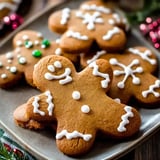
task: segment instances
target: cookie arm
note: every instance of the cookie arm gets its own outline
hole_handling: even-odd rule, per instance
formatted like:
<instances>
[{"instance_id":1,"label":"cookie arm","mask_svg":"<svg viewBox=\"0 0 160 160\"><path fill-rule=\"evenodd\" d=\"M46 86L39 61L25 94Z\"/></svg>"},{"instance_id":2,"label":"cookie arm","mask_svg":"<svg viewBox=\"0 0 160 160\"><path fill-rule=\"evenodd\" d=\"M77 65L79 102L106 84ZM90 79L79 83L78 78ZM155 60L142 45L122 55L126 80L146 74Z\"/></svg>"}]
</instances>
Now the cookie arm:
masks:
<instances>
[{"instance_id":1,"label":"cookie arm","mask_svg":"<svg viewBox=\"0 0 160 160\"><path fill-rule=\"evenodd\" d=\"M118 27L110 27L104 30L103 28L103 33L101 30L101 35L97 35L96 37L96 41L100 47L100 48L104 49L108 51L115 51L124 49L124 48L126 44L126 36L123 30Z\"/></svg>"},{"instance_id":2,"label":"cookie arm","mask_svg":"<svg viewBox=\"0 0 160 160\"><path fill-rule=\"evenodd\" d=\"M136 133L139 129L140 128L141 120L139 113L135 109L131 107L120 103L113 100L108 97L106 101L100 107L103 108L99 114L99 118L97 122L97 127L103 133L108 135L112 137L121 138L125 138L131 136ZM102 111L104 116L105 117L100 116L102 115ZM106 104L109 104L108 107Z\"/></svg>"},{"instance_id":3,"label":"cookie arm","mask_svg":"<svg viewBox=\"0 0 160 160\"><path fill-rule=\"evenodd\" d=\"M160 102L160 80L154 76L148 73L147 73L142 77L147 80L141 81L141 86L139 87L138 88L134 94L134 95L139 102L143 104L147 104L152 107L153 105L155 106L159 104ZM147 105L144 106L147 107ZM144 78L145 77L147 78Z\"/></svg>"},{"instance_id":4,"label":"cookie arm","mask_svg":"<svg viewBox=\"0 0 160 160\"><path fill-rule=\"evenodd\" d=\"M63 9L63 10L55 12L51 14L48 20L48 26L51 31L56 32L61 34L65 32L68 26L68 23L67 22L69 21L70 11L71 13L70 9Z\"/></svg>"},{"instance_id":5,"label":"cookie arm","mask_svg":"<svg viewBox=\"0 0 160 160\"><path fill-rule=\"evenodd\" d=\"M51 122L55 120L54 118L53 111L54 106L52 96L50 92L48 91L44 93L30 98L26 103L16 108L13 114L14 119L17 124L25 128L35 129L39 129L45 127L43 126L47 125L47 122Z\"/></svg>"}]
</instances>

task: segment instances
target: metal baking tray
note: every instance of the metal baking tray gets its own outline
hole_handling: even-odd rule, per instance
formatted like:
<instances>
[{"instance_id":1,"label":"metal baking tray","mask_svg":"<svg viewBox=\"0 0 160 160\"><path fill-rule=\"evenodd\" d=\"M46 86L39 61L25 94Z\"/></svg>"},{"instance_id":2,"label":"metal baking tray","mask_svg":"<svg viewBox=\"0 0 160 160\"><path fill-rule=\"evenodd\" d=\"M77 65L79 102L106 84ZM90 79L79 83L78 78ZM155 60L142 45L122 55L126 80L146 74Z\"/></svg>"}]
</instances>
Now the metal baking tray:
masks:
<instances>
[{"instance_id":1,"label":"metal baking tray","mask_svg":"<svg viewBox=\"0 0 160 160\"><path fill-rule=\"evenodd\" d=\"M150 109L138 108L142 118L142 124L139 133L135 136L125 141L117 141L108 139L102 140L97 138L93 147L89 153L81 157L75 158L67 156L60 152L56 146L55 137L55 133L50 131L37 131L39 132L29 130L16 126L13 120L13 112L16 107L24 103L32 96L39 94L39 91L27 85L21 83L14 88L6 90L0 89L0 110L1 108L0 117L0 123L17 141L19 143L39 159L53 160L66 159L64 160L83 159L90 159L94 160L101 159L117 159L124 155L136 147L142 142L146 140L150 135L157 131L160 127L160 108ZM48 39L52 40L56 40L60 35L50 32L48 28L48 18L51 13L55 11L66 7L73 8L77 8L82 1L83 0L78 0L76 1L72 0L70 1L64 2L55 6L51 6L46 9L42 12L33 17L28 21L20 27L2 42L0 42L0 48L1 54L12 50L12 39L15 34L21 30L26 29L30 29L42 32ZM128 41L127 46L133 46L142 45L147 47L153 50L156 54L160 63L160 53L151 46L141 35L137 29L131 29L131 31L128 35Z\"/></svg>"}]
</instances>

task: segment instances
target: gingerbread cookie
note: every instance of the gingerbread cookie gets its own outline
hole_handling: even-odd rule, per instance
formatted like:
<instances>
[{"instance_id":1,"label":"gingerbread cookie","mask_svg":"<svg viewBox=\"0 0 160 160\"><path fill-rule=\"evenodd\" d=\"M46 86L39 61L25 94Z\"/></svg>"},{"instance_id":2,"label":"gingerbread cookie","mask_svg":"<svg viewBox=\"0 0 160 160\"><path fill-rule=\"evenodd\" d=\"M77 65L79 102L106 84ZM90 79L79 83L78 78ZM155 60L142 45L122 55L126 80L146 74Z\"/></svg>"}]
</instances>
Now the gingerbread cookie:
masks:
<instances>
[{"instance_id":1,"label":"gingerbread cookie","mask_svg":"<svg viewBox=\"0 0 160 160\"><path fill-rule=\"evenodd\" d=\"M139 129L141 121L139 113L134 108L117 102L107 96L105 92L110 88L112 77L112 70L108 62L102 59L92 63L82 71L78 73L71 62L65 57L53 55L45 57L39 61L34 69L33 76L35 84L43 93L30 98L28 102L18 107L14 112L14 118L16 123L25 128L33 128L35 129L43 127L47 124L52 124L57 120L56 138L56 142L59 149L65 154L74 156L83 154L90 150L95 140L97 131L100 131L106 135L116 138L125 138L131 136L136 133Z\"/></svg>"},{"instance_id":2,"label":"gingerbread cookie","mask_svg":"<svg viewBox=\"0 0 160 160\"><path fill-rule=\"evenodd\" d=\"M120 98L122 103L128 104L131 99L134 98L139 102L145 105L143 106L146 107L150 107L153 105L159 104L160 102L160 80L156 77L153 75L157 69L158 63L157 59L155 55L152 51L145 47L132 47L128 49L123 53L119 54L120 53L108 53L105 51L100 51L95 54L89 55L83 55L82 60L81 58L81 63L83 67L89 64L95 60L99 58L107 59L112 66L114 78L113 77L113 82L111 88L107 94L111 97L114 98Z\"/></svg>"},{"instance_id":3,"label":"gingerbread cookie","mask_svg":"<svg viewBox=\"0 0 160 160\"><path fill-rule=\"evenodd\" d=\"M49 55L56 54L60 54L69 58L73 61L76 61L77 59L76 55L68 55L68 57L66 52L66 54L59 48L59 44L54 41L52 41L52 42L47 39L43 38L42 34L38 32L29 30L25 30L20 32L14 37L13 42L14 50L0 56L0 87L3 88L7 88L12 86L25 76L26 81L31 85L34 86L33 81L33 75L32 77L34 65L43 57Z\"/></svg>"},{"instance_id":4,"label":"gingerbread cookie","mask_svg":"<svg viewBox=\"0 0 160 160\"><path fill-rule=\"evenodd\" d=\"M65 51L70 53L71 52L79 52L79 53L88 51L95 42L97 43L100 48L110 51L118 51L124 48L124 47L126 43L126 36L124 30L122 29L125 25L121 25L125 23L124 19L120 17L117 13L112 12L111 9L106 7L102 2L92 0L94 1L84 2L80 7L80 9L74 10L68 9L70 8L65 8L59 11L53 13L49 18L48 23L50 30L58 33L62 34L62 38L60 43L60 47Z\"/></svg>"}]
</instances>

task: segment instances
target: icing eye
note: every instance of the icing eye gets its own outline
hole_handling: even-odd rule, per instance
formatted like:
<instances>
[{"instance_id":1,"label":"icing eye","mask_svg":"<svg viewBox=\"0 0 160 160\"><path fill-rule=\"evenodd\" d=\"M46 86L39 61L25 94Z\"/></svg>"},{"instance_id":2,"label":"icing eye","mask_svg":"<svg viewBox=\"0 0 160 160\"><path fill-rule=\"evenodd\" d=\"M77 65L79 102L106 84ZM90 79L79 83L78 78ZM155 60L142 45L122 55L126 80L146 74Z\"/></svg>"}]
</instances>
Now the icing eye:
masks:
<instances>
[{"instance_id":1,"label":"icing eye","mask_svg":"<svg viewBox=\"0 0 160 160\"><path fill-rule=\"evenodd\" d=\"M44 48L48 48L50 45L50 41L46 39L45 38L42 42L42 43L41 47Z\"/></svg>"},{"instance_id":2,"label":"icing eye","mask_svg":"<svg viewBox=\"0 0 160 160\"><path fill-rule=\"evenodd\" d=\"M34 50L32 53L33 56L37 58L41 57L42 56L42 52L39 50Z\"/></svg>"},{"instance_id":3,"label":"icing eye","mask_svg":"<svg viewBox=\"0 0 160 160\"><path fill-rule=\"evenodd\" d=\"M25 47L28 48L32 48L33 47L33 43L30 41L26 41L25 43Z\"/></svg>"},{"instance_id":4,"label":"icing eye","mask_svg":"<svg viewBox=\"0 0 160 160\"><path fill-rule=\"evenodd\" d=\"M55 60L54 65L56 68L61 68L62 66L61 62L60 61L56 61Z\"/></svg>"},{"instance_id":5,"label":"icing eye","mask_svg":"<svg viewBox=\"0 0 160 160\"><path fill-rule=\"evenodd\" d=\"M75 100L79 100L81 96L79 91L73 91L72 96L73 99Z\"/></svg>"}]
</instances>

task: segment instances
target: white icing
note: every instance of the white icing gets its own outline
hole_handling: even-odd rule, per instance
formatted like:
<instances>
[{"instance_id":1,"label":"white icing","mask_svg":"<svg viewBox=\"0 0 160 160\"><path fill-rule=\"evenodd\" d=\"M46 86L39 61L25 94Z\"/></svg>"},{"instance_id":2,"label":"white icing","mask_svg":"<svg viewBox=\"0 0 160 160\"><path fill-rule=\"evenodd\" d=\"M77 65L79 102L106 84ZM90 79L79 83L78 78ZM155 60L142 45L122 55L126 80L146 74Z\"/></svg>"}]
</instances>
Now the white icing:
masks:
<instances>
[{"instance_id":1,"label":"white icing","mask_svg":"<svg viewBox=\"0 0 160 160\"><path fill-rule=\"evenodd\" d=\"M121 118L122 121L120 123L117 129L119 132L123 132L127 130L126 129L125 125L129 124L129 120L128 119L129 117L133 117L134 115L132 111L132 108L129 106L125 106L124 109L126 112L126 114L122 115Z\"/></svg>"},{"instance_id":2,"label":"white icing","mask_svg":"<svg viewBox=\"0 0 160 160\"><path fill-rule=\"evenodd\" d=\"M90 13L86 13L84 14L80 11L75 13L77 14L76 15L77 17L82 19L82 23L85 24L87 24L87 29L90 30L94 30L95 28L95 23L101 24L105 22L103 20L100 16L102 15L98 12L94 12L92 16Z\"/></svg>"},{"instance_id":3,"label":"white icing","mask_svg":"<svg viewBox=\"0 0 160 160\"><path fill-rule=\"evenodd\" d=\"M10 67L10 72L12 73L16 73L17 72L17 68L15 66L11 66L13 67Z\"/></svg>"},{"instance_id":4,"label":"white icing","mask_svg":"<svg viewBox=\"0 0 160 160\"><path fill-rule=\"evenodd\" d=\"M85 141L89 141L92 137L92 135L90 134L84 134L77 131L69 132L66 130L62 130L61 132L56 134L56 139L63 139L61 138L65 137L69 140L73 139L74 138L81 138Z\"/></svg>"},{"instance_id":5,"label":"white icing","mask_svg":"<svg viewBox=\"0 0 160 160\"><path fill-rule=\"evenodd\" d=\"M140 50L132 48L127 49L132 53L136 55L138 55L144 60L148 61L150 64L155 65L157 63L155 59L151 59L149 56L153 55L152 54L150 50L146 50L143 52L140 51Z\"/></svg>"},{"instance_id":6,"label":"white icing","mask_svg":"<svg viewBox=\"0 0 160 160\"><path fill-rule=\"evenodd\" d=\"M56 56L57 55L61 55L62 53L62 52L61 48L57 48L55 51Z\"/></svg>"},{"instance_id":7,"label":"white icing","mask_svg":"<svg viewBox=\"0 0 160 160\"><path fill-rule=\"evenodd\" d=\"M21 45L22 47L23 43L21 40L17 40L16 43L16 45L20 47Z\"/></svg>"},{"instance_id":8,"label":"white icing","mask_svg":"<svg viewBox=\"0 0 160 160\"><path fill-rule=\"evenodd\" d=\"M41 43L37 40L35 40L34 43L35 45L39 45Z\"/></svg>"},{"instance_id":9,"label":"white icing","mask_svg":"<svg viewBox=\"0 0 160 160\"><path fill-rule=\"evenodd\" d=\"M7 54L6 52L6 58L9 59L13 59L13 57L14 57L12 52L8 52Z\"/></svg>"},{"instance_id":10,"label":"white icing","mask_svg":"<svg viewBox=\"0 0 160 160\"><path fill-rule=\"evenodd\" d=\"M55 61L54 64L55 67L58 68L62 68L62 65L60 61Z\"/></svg>"},{"instance_id":11,"label":"white icing","mask_svg":"<svg viewBox=\"0 0 160 160\"><path fill-rule=\"evenodd\" d=\"M19 57L19 59L18 60L20 64L26 64L27 61L25 57Z\"/></svg>"},{"instance_id":12,"label":"white icing","mask_svg":"<svg viewBox=\"0 0 160 160\"><path fill-rule=\"evenodd\" d=\"M12 60L10 59L7 60L8 63L12 63Z\"/></svg>"},{"instance_id":13,"label":"white icing","mask_svg":"<svg viewBox=\"0 0 160 160\"><path fill-rule=\"evenodd\" d=\"M39 107L40 107L38 102L39 102L40 99L37 95L36 97L35 95L34 100L32 103L33 107L34 107L33 112L36 113L40 114L42 116L46 115L44 114L46 113L40 110L39 111Z\"/></svg>"},{"instance_id":14,"label":"white icing","mask_svg":"<svg viewBox=\"0 0 160 160\"><path fill-rule=\"evenodd\" d=\"M118 61L117 59L113 58L112 57L109 61L111 65L116 65L122 68L124 70L114 70L113 74L115 75L113 76L117 76L124 75L124 76L123 80L118 83L117 85L119 88L123 88L125 87L125 83L130 76L131 76L133 80L132 81L133 84L138 85L140 84L140 79L134 75L136 74L134 73L141 73L143 72L143 68L142 67L138 67L134 69L131 68L135 65L139 65L139 61L138 59L134 59L128 66L126 66L123 64L119 62Z\"/></svg>"},{"instance_id":15,"label":"white icing","mask_svg":"<svg viewBox=\"0 0 160 160\"><path fill-rule=\"evenodd\" d=\"M11 68L8 66L6 66L6 69L9 70Z\"/></svg>"},{"instance_id":16,"label":"white icing","mask_svg":"<svg viewBox=\"0 0 160 160\"><path fill-rule=\"evenodd\" d=\"M59 38L54 41L58 44L60 43L60 38Z\"/></svg>"},{"instance_id":17,"label":"white icing","mask_svg":"<svg viewBox=\"0 0 160 160\"><path fill-rule=\"evenodd\" d=\"M70 17L70 12L71 12L69 8L64 8L62 11L62 17L60 23L63 25L65 25L68 21Z\"/></svg>"},{"instance_id":18,"label":"white icing","mask_svg":"<svg viewBox=\"0 0 160 160\"><path fill-rule=\"evenodd\" d=\"M47 68L49 71L54 72L55 71L55 67L52 65L48 65Z\"/></svg>"},{"instance_id":19,"label":"white icing","mask_svg":"<svg viewBox=\"0 0 160 160\"><path fill-rule=\"evenodd\" d=\"M84 113L89 113L90 111L90 107L88 105L84 105L81 107L81 111Z\"/></svg>"},{"instance_id":20,"label":"white icing","mask_svg":"<svg viewBox=\"0 0 160 160\"><path fill-rule=\"evenodd\" d=\"M109 24L114 25L115 23L114 19L109 19L108 22Z\"/></svg>"},{"instance_id":21,"label":"white icing","mask_svg":"<svg viewBox=\"0 0 160 160\"><path fill-rule=\"evenodd\" d=\"M114 28L108 31L102 38L104 40L109 40L116 34L120 33L120 29L118 27L114 27Z\"/></svg>"},{"instance_id":22,"label":"white icing","mask_svg":"<svg viewBox=\"0 0 160 160\"><path fill-rule=\"evenodd\" d=\"M112 11L110 9L103 6L98 6L94 4L90 5L85 4L81 6L83 7L82 8L83 10L92 11L97 11L103 13L108 14Z\"/></svg>"},{"instance_id":23,"label":"white icing","mask_svg":"<svg viewBox=\"0 0 160 160\"><path fill-rule=\"evenodd\" d=\"M115 98L114 101L118 103L121 103L121 100L119 98Z\"/></svg>"},{"instance_id":24,"label":"white icing","mask_svg":"<svg viewBox=\"0 0 160 160\"><path fill-rule=\"evenodd\" d=\"M142 95L145 99L148 95L149 94L153 94L154 96L158 98L159 96L160 98L160 93L153 90L156 89L160 88L160 80L156 80L154 84L149 86L149 89L147 90L142 92Z\"/></svg>"},{"instance_id":25,"label":"white icing","mask_svg":"<svg viewBox=\"0 0 160 160\"><path fill-rule=\"evenodd\" d=\"M74 100L78 100L82 97L81 96L79 91L73 91L72 96L72 97Z\"/></svg>"},{"instance_id":26,"label":"white icing","mask_svg":"<svg viewBox=\"0 0 160 160\"><path fill-rule=\"evenodd\" d=\"M115 14L114 12L113 17L118 24L119 22L120 24L121 20L120 16L116 13Z\"/></svg>"},{"instance_id":27,"label":"white icing","mask_svg":"<svg viewBox=\"0 0 160 160\"><path fill-rule=\"evenodd\" d=\"M7 78L7 75L5 74L1 74L1 78L3 79Z\"/></svg>"},{"instance_id":28,"label":"white icing","mask_svg":"<svg viewBox=\"0 0 160 160\"><path fill-rule=\"evenodd\" d=\"M43 37L42 33L38 32L37 35L38 38L43 38Z\"/></svg>"},{"instance_id":29,"label":"white icing","mask_svg":"<svg viewBox=\"0 0 160 160\"><path fill-rule=\"evenodd\" d=\"M28 35L23 35L22 38L24 40L29 40L29 39Z\"/></svg>"},{"instance_id":30,"label":"white icing","mask_svg":"<svg viewBox=\"0 0 160 160\"><path fill-rule=\"evenodd\" d=\"M3 67L3 63L1 61L0 63L0 67Z\"/></svg>"},{"instance_id":31,"label":"white icing","mask_svg":"<svg viewBox=\"0 0 160 160\"><path fill-rule=\"evenodd\" d=\"M98 71L99 67L96 63L95 61L89 64L90 69L91 68L93 68L93 72L92 72L94 76L99 76L105 79L101 81L101 84L102 88L107 88L108 86L109 81L110 83L110 78L108 74L106 73L102 73Z\"/></svg>"},{"instance_id":32,"label":"white icing","mask_svg":"<svg viewBox=\"0 0 160 160\"><path fill-rule=\"evenodd\" d=\"M96 53L91 59L87 60L87 64L89 64L93 62L98 59L101 55L103 55L107 53L105 50L100 51L96 52Z\"/></svg>"},{"instance_id":33,"label":"white icing","mask_svg":"<svg viewBox=\"0 0 160 160\"><path fill-rule=\"evenodd\" d=\"M88 40L89 38L85 35L81 35L81 33L77 32L76 32L69 30L68 32L67 30L67 34L66 32L67 37L76 38L74 39L83 40Z\"/></svg>"},{"instance_id":34,"label":"white icing","mask_svg":"<svg viewBox=\"0 0 160 160\"><path fill-rule=\"evenodd\" d=\"M63 67L58 65L58 67L56 66L54 66L55 64L54 65L48 65L47 67L50 72L52 72L52 73L46 72L48 73L45 73L44 77L48 80L60 79L59 82L59 83L63 85L64 84L66 84L72 81L72 77L70 76L71 72L71 69L69 68L65 68L65 69L64 73L60 74L61 75L57 75L51 74L55 71L55 67L58 68L61 67L59 68ZM59 63L61 62L56 62Z\"/></svg>"},{"instance_id":35,"label":"white icing","mask_svg":"<svg viewBox=\"0 0 160 160\"><path fill-rule=\"evenodd\" d=\"M52 99L53 99L51 94L50 91L46 91L45 94L46 98L47 96L46 102L48 105L47 109L48 111L49 116L52 116L53 108L54 108L54 104L52 103ZM32 104L34 108L33 107L33 112L36 113L40 114L42 116L46 115L44 114L46 113L40 110L39 109L40 105L39 104L40 98L37 96L35 96L34 98L34 102L33 100Z\"/></svg>"},{"instance_id":36,"label":"white icing","mask_svg":"<svg viewBox=\"0 0 160 160\"><path fill-rule=\"evenodd\" d=\"M51 94L50 91L46 91L45 94L47 96L47 100L46 101L48 104L48 108L47 108L49 116L52 116L53 108L54 108L54 104L52 103L52 99L53 99Z\"/></svg>"}]
</instances>

